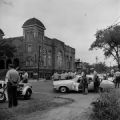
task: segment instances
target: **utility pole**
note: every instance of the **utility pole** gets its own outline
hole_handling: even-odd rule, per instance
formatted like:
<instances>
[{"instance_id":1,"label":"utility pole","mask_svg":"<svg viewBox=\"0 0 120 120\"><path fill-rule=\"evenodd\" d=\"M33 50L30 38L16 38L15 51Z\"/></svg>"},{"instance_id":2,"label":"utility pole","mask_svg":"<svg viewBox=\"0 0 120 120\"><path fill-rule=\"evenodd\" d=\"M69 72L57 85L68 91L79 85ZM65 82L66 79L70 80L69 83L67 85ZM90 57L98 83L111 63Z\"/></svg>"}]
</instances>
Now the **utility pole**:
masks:
<instances>
[{"instance_id":1,"label":"utility pole","mask_svg":"<svg viewBox=\"0 0 120 120\"><path fill-rule=\"evenodd\" d=\"M38 58L38 81L40 76L39 77L39 73L40 61L40 55L41 53L40 52L41 46L39 45Z\"/></svg>"}]
</instances>

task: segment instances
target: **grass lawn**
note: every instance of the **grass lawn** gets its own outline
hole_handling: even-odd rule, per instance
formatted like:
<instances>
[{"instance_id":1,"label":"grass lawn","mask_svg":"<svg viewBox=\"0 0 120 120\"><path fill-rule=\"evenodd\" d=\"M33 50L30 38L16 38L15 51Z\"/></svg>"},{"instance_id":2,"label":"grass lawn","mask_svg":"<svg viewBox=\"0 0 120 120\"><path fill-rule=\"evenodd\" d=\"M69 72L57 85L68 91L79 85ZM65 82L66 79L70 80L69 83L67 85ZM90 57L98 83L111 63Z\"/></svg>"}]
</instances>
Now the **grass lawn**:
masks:
<instances>
[{"instance_id":1,"label":"grass lawn","mask_svg":"<svg viewBox=\"0 0 120 120\"><path fill-rule=\"evenodd\" d=\"M71 100L61 100L63 99L59 98L60 94L58 93L54 93L52 89L52 85L50 81L46 82L32 82L33 90L33 94L31 99L29 100L19 100L18 102L18 106L15 108L8 109L7 104L8 103L0 103L0 120L12 119L14 120L19 119L17 120L21 119L20 120L24 117L28 116L32 113L34 112L41 111L41 114L45 111L54 107L56 107L67 104L67 103L71 103L73 101Z\"/></svg>"}]
</instances>

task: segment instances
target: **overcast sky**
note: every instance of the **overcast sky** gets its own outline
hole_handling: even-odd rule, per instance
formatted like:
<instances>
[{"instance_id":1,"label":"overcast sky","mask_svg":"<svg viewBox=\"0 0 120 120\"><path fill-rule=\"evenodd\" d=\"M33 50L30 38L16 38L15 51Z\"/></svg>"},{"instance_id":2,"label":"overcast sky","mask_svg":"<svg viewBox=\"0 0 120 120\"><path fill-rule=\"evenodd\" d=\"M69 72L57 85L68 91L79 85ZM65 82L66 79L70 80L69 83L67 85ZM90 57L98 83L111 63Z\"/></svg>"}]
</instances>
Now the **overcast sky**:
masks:
<instances>
[{"instance_id":1,"label":"overcast sky","mask_svg":"<svg viewBox=\"0 0 120 120\"><path fill-rule=\"evenodd\" d=\"M90 51L88 50L90 46L95 39L94 35L98 29L106 28L106 27L111 25L116 22L120 22L120 0L0 0L0 28L4 31L5 35L5 37L10 37L19 36L23 35L22 26L25 21L30 18L34 17L38 19L44 24L46 28L45 35L48 37L52 38L56 38L75 48L76 50L76 58L80 58L83 62L84 61L91 63L95 63L96 59L95 61L96 56L98 56L98 61L104 61L104 58L101 51ZM105 62L109 65L110 61L109 59L109 62ZM113 63L111 60L111 64Z\"/></svg>"}]
</instances>

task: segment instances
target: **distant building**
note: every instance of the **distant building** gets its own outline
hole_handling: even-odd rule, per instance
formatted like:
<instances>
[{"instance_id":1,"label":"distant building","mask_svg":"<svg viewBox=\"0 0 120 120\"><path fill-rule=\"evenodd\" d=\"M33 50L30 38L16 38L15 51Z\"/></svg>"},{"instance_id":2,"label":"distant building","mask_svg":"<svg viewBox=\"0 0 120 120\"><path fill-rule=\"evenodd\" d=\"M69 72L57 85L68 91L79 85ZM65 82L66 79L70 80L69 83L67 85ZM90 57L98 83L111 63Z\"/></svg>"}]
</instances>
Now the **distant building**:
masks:
<instances>
[{"instance_id":1,"label":"distant building","mask_svg":"<svg viewBox=\"0 0 120 120\"><path fill-rule=\"evenodd\" d=\"M1 59L0 57L0 69L5 69L7 68L9 63L13 63L17 66L18 66L22 69L26 70L30 72L37 72L39 68L40 77L45 76L47 75L45 74L51 74L56 71L60 72L61 71L73 71L75 70L74 66L75 60L75 49L67 45L65 45L65 43L61 41L56 39L52 39L45 36L45 32L44 32L46 29L42 22L39 20L35 18L31 18L24 23L22 27L23 29L23 36L18 37L8 38L4 39L5 40L10 42L8 43L15 45L17 50L17 52L15 53L13 58L6 58L4 55ZM3 39L4 33L2 32L4 31L0 30L0 39Z\"/></svg>"},{"instance_id":2,"label":"distant building","mask_svg":"<svg viewBox=\"0 0 120 120\"><path fill-rule=\"evenodd\" d=\"M75 70L77 73L81 73L83 71L87 72L85 73L90 73L91 65L90 67L89 63L85 62L83 62L79 59L76 59L75 62Z\"/></svg>"},{"instance_id":3,"label":"distant building","mask_svg":"<svg viewBox=\"0 0 120 120\"><path fill-rule=\"evenodd\" d=\"M75 70L77 73L81 73L82 71L82 61L81 63L80 59L76 59L75 62Z\"/></svg>"}]
</instances>

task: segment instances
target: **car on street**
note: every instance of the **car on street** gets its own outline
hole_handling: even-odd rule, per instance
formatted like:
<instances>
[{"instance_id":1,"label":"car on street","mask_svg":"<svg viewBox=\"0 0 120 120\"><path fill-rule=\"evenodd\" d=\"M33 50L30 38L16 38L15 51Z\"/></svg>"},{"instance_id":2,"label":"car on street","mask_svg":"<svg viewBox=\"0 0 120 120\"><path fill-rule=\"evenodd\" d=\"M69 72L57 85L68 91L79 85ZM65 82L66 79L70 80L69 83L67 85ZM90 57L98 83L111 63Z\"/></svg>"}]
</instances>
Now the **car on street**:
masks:
<instances>
[{"instance_id":1,"label":"car on street","mask_svg":"<svg viewBox=\"0 0 120 120\"><path fill-rule=\"evenodd\" d=\"M17 93L18 97L24 97L24 99L30 99L32 94L32 85L30 83L26 83L20 82L17 87Z\"/></svg>"},{"instance_id":2,"label":"car on street","mask_svg":"<svg viewBox=\"0 0 120 120\"><path fill-rule=\"evenodd\" d=\"M65 93L69 91L77 91L77 92L82 90L82 86L80 85L81 77L80 75L76 75L73 79L66 80L62 80L54 81L53 79L53 89L54 89L61 92L61 93ZM100 90L109 89L110 87L110 89L115 87L114 83L112 81L106 80L102 80L101 78L100 83L100 87L99 85L100 89ZM88 80L89 82L88 86L88 90L90 91L94 90L94 88L93 75L87 75Z\"/></svg>"},{"instance_id":3,"label":"car on street","mask_svg":"<svg viewBox=\"0 0 120 120\"><path fill-rule=\"evenodd\" d=\"M29 83L24 83L20 82L17 87L17 93L18 97L23 97L25 99L30 99L32 94L32 85ZM0 102L5 102L7 97L6 86L6 85L5 81L1 80L0 81Z\"/></svg>"}]
</instances>

